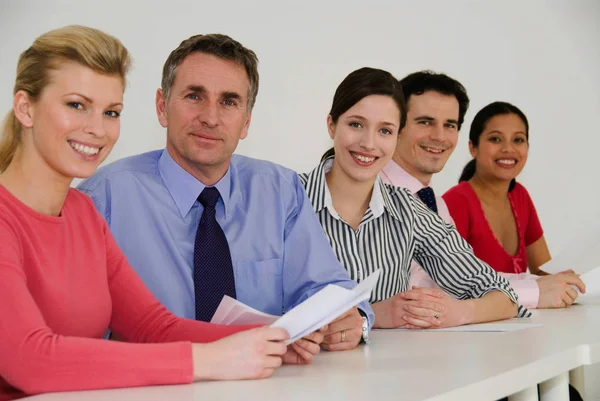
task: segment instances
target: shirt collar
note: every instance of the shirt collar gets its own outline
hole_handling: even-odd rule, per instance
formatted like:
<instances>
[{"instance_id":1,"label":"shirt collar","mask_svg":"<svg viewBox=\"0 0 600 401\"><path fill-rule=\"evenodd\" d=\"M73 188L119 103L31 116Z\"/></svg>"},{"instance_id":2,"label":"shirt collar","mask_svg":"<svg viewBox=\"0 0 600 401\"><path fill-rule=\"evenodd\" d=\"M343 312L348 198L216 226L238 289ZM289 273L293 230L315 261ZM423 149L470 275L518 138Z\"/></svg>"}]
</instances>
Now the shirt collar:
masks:
<instances>
[{"instance_id":1,"label":"shirt collar","mask_svg":"<svg viewBox=\"0 0 600 401\"><path fill-rule=\"evenodd\" d=\"M411 193L416 194L420 190L426 186L422 184L419 180L410 174L405 170L397 163L393 160L391 160L383 169L381 174L386 182L392 185L408 189Z\"/></svg>"},{"instance_id":2,"label":"shirt collar","mask_svg":"<svg viewBox=\"0 0 600 401\"><path fill-rule=\"evenodd\" d=\"M175 162L167 150L164 149L158 163L158 168L164 183L175 202L180 212L182 217L186 216L194 205L198 197L206 186ZM230 198L231 182L231 173L229 167L226 173L214 186L218 189L220 196L220 200L224 203L225 218L227 218L227 211Z\"/></svg>"},{"instance_id":3,"label":"shirt collar","mask_svg":"<svg viewBox=\"0 0 600 401\"><path fill-rule=\"evenodd\" d=\"M334 155L322 161L307 177L306 191L315 212L319 212L326 207L333 218L340 219L333 206L330 192L326 182L325 174L330 171L333 165ZM396 219L400 219L399 214L390 197L387 186L383 183L379 175L375 182L369 206L373 219L382 215L386 208Z\"/></svg>"}]
</instances>

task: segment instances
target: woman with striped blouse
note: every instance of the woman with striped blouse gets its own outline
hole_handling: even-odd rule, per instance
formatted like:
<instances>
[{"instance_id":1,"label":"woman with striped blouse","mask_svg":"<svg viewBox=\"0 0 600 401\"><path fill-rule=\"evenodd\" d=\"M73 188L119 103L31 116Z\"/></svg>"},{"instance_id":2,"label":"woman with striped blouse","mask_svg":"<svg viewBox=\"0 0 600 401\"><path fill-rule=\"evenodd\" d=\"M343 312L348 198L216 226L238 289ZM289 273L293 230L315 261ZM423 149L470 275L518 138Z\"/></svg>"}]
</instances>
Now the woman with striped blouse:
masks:
<instances>
[{"instance_id":1,"label":"woman with striped blouse","mask_svg":"<svg viewBox=\"0 0 600 401\"><path fill-rule=\"evenodd\" d=\"M379 69L363 68L349 74L336 90L332 107L327 119L327 127L334 146L311 173L300 175L304 186L326 234L339 260L354 280L359 281L380 268L382 273L370 299L376 315L374 328L439 328L529 315L528 311L517 303L516 295L506 280L499 276L486 264L475 257L472 251L453 226L445 224L442 219L404 189L383 184L378 175L393 155L398 135L405 123L406 107L400 83L389 73ZM410 262L413 258L421 265L446 293L438 289L408 288Z\"/></svg>"}]
</instances>

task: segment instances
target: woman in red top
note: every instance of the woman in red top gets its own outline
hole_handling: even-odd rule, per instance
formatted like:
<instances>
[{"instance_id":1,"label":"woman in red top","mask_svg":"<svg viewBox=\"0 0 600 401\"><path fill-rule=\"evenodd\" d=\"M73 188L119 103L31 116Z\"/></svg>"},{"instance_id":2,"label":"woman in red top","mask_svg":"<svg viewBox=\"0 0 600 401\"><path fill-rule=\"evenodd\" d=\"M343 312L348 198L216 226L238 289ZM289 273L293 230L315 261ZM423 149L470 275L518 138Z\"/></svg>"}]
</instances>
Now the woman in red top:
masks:
<instances>
[{"instance_id":1,"label":"woman in red top","mask_svg":"<svg viewBox=\"0 0 600 401\"><path fill-rule=\"evenodd\" d=\"M471 126L469 148L473 159L466 166L459 180L459 184L449 190L443 195L459 232L472 246L476 255L498 271L508 273L524 273L529 266L530 273L541 275L547 274L538 268L551 258L534 205L525 187L514 180L524 167L528 156L529 142L529 127L527 119L523 112L513 105L505 102L494 102L485 107L477 113ZM573 298L577 295L573 289Z\"/></svg>"},{"instance_id":2,"label":"woman in red top","mask_svg":"<svg viewBox=\"0 0 600 401\"><path fill-rule=\"evenodd\" d=\"M551 259L535 207L525 187L516 182L516 178L524 167L527 160L529 147L529 128L528 121L524 113L514 105L503 102L495 102L486 106L477 113L471 125L469 147L473 159L465 166L458 185L448 190L443 196L459 232L473 248L475 255L486 262L497 271L507 273L525 273L528 267L531 273L539 275L548 275L538 267ZM578 295L576 290L564 283L566 290L563 294L562 304L554 306L565 307L572 304ZM575 388L569 385L569 400L583 400Z\"/></svg>"},{"instance_id":3,"label":"woman in red top","mask_svg":"<svg viewBox=\"0 0 600 401\"><path fill-rule=\"evenodd\" d=\"M222 326L178 318L167 311L152 295L129 265L89 198L70 187L73 177L89 177L108 155L119 136L119 116L123 107L125 76L130 63L128 52L118 40L97 30L79 26L71 26L49 32L39 37L19 58L13 105L5 121L0 149L0 400L8 400L36 393L163 384L189 383L194 380L246 379L267 377L282 363L307 363L318 350L322 334L312 334L312 341L302 340L288 348L281 342L289 336L283 329ZM102 338L108 327L126 342L107 341Z\"/></svg>"},{"instance_id":4,"label":"woman in red top","mask_svg":"<svg viewBox=\"0 0 600 401\"><path fill-rule=\"evenodd\" d=\"M443 196L459 232L473 248L475 255L487 263L497 271L507 273L525 273L528 267L531 273L539 275L548 275L538 267L551 259L535 207L525 187L516 182L516 178L524 167L527 160L529 147L529 125L525 114L514 105L503 102L495 102L486 106L477 113L471 125L469 147L473 159L465 166L458 185L448 190ZM563 282L564 290L561 303L554 306L561 308L571 305L579 294L572 287ZM575 388L569 385L569 400L582 400L581 396ZM583 293L585 288L579 288Z\"/></svg>"}]
</instances>

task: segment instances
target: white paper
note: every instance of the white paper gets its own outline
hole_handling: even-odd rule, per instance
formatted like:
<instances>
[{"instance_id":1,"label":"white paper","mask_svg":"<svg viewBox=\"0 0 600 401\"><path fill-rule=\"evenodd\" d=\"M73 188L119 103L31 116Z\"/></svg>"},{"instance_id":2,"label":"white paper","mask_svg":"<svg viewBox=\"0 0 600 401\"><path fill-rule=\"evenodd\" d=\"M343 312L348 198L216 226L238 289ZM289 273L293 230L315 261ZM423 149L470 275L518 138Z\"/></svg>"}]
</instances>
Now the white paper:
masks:
<instances>
[{"instance_id":1,"label":"white paper","mask_svg":"<svg viewBox=\"0 0 600 401\"><path fill-rule=\"evenodd\" d=\"M323 326L328 324L347 311L361 302L369 299L371 291L375 286L378 280L380 274L380 270L378 270L366 278L353 289L349 290L335 285L329 285L324 288L305 301L288 312L271 325L271 327L280 327L286 329L291 337L284 343L289 344L309 334Z\"/></svg>"},{"instance_id":2,"label":"white paper","mask_svg":"<svg viewBox=\"0 0 600 401\"><path fill-rule=\"evenodd\" d=\"M260 324L269 325L279 319L279 316L272 315L261 312L242 303L228 296L224 296L210 322L216 324L233 325Z\"/></svg>"},{"instance_id":3,"label":"white paper","mask_svg":"<svg viewBox=\"0 0 600 401\"><path fill-rule=\"evenodd\" d=\"M600 297L600 267L597 267L580 276L580 278L584 283L586 287L586 294L580 294L577 300L596 298Z\"/></svg>"},{"instance_id":4,"label":"white paper","mask_svg":"<svg viewBox=\"0 0 600 401\"><path fill-rule=\"evenodd\" d=\"M554 274L571 269L577 272L581 272L579 264L585 257L588 254L600 243L600 228L594 228L591 233L583 233L562 248L559 253L546 263L540 266L540 269L550 274Z\"/></svg>"},{"instance_id":5,"label":"white paper","mask_svg":"<svg viewBox=\"0 0 600 401\"><path fill-rule=\"evenodd\" d=\"M225 317L233 307L236 301L229 296L225 295L219 305L212 318L211 319L211 323L216 324L221 324Z\"/></svg>"},{"instance_id":6,"label":"white paper","mask_svg":"<svg viewBox=\"0 0 600 401\"><path fill-rule=\"evenodd\" d=\"M521 330L530 328L541 327L543 324L529 323L523 319L516 319L506 322L497 322L466 325L454 327L437 329L405 329L401 328L397 329L390 329L394 331L404 331L411 332L415 331L422 332L507 332ZM380 329L383 330L391 330L389 329Z\"/></svg>"},{"instance_id":7,"label":"white paper","mask_svg":"<svg viewBox=\"0 0 600 401\"><path fill-rule=\"evenodd\" d=\"M380 269L366 278L353 289L349 290L339 286L330 284L282 316L269 315L252 308L228 296L224 296L210 323L229 325L254 324L263 324L286 329L291 336L284 344L290 344L328 324L361 302L369 299L372 290L378 281Z\"/></svg>"}]
</instances>

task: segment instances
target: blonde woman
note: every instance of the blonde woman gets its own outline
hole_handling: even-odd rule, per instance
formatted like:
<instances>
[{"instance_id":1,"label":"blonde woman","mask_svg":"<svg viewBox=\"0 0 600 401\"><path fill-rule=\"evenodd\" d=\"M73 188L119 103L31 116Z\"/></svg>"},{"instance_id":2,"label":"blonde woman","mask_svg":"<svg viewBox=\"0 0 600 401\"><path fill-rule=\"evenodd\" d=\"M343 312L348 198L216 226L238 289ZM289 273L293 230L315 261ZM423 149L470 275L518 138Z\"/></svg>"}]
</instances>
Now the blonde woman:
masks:
<instances>
[{"instance_id":1,"label":"blonde woman","mask_svg":"<svg viewBox=\"0 0 600 401\"><path fill-rule=\"evenodd\" d=\"M282 363L307 363L313 355L301 348L287 347L281 342L289 335L282 329L220 326L178 318L167 311L146 288L129 265L90 199L70 186L74 177L89 177L109 154L119 135L119 117L122 111L126 72L130 64L128 52L118 40L98 30L79 26L70 26L43 34L19 57L13 107L5 121L0 149L0 313L0 401L46 392L182 383L205 379L246 379L267 377ZM101 337L108 327L126 342L104 341Z\"/></svg>"}]
</instances>

